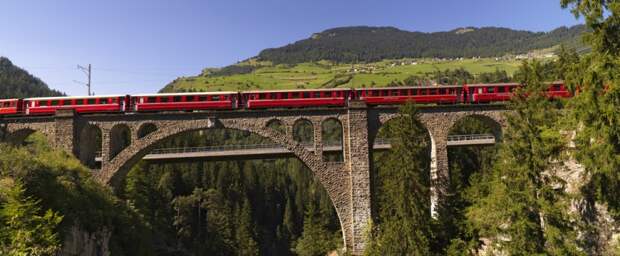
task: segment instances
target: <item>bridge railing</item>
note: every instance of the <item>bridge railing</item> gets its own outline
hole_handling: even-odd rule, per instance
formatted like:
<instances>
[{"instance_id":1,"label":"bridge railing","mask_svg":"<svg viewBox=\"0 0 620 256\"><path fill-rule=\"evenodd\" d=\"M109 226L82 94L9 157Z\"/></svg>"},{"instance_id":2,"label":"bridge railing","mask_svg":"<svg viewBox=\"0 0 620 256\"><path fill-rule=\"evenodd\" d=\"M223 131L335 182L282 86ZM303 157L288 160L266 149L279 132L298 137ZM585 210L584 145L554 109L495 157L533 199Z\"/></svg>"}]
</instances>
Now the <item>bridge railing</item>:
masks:
<instances>
[{"instance_id":1,"label":"bridge railing","mask_svg":"<svg viewBox=\"0 0 620 256\"><path fill-rule=\"evenodd\" d=\"M467 135L449 135L447 139L449 141L461 141L478 140L495 139L495 136L492 134L469 134Z\"/></svg>"}]
</instances>

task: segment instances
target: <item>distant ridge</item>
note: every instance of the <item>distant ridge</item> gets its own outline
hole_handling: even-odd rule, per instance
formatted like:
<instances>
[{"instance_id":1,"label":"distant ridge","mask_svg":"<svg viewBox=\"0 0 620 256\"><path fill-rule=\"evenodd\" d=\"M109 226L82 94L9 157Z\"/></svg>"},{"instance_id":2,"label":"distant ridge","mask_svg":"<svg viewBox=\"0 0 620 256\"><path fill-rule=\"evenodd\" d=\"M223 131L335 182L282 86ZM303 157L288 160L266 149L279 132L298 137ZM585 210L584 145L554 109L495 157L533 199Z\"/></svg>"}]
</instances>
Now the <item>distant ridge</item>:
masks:
<instances>
[{"instance_id":1,"label":"distant ridge","mask_svg":"<svg viewBox=\"0 0 620 256\"><path fill-rule=\"evenodd\" d=\"M313 34L308 38L277 48L266 49L260 52L257 57L259 61L270 61L276 64L293 64L323 60L348 63L359 62L372 62L384 59L416 58L425 57L451 58L464 57L489 57L502 56L508 54L521 54L531 50L551 47L560 44L566 44L574 47L580 43L580 36L585 30L585 26L580 25L569 27L561 27L548 32L535 32L495 27L476 28L472 27L460 28L445 32L437 32L429 33L405 31L392 27L375 27L363 26L334 28Z\"/></svg>"},{"instance_id":2,"label":"distant ridge","mask_svg":"<svg viewBox=\"0 0 620 256\"><path fill-rule=\"evenodd\" d=\"M0 99L9 98L23 98L30 97L53 96L60 96L65 94L58 91L50 89L43 81L24 70L14 65L8 58L0 56Z\"/></svg>"}]
</instances>

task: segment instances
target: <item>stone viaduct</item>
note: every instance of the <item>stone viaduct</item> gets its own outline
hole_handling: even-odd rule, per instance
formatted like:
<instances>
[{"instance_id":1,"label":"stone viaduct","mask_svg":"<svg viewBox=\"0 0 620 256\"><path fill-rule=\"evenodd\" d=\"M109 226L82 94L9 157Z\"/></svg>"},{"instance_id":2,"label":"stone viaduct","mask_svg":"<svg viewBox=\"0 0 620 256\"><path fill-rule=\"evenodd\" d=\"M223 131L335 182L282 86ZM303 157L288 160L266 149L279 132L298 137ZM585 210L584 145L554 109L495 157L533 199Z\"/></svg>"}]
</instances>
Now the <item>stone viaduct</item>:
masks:
<instances>
[{"instance_id":1,"label":"stone viaduct","mask_svg":"<svg viewBox=\"0 0 620 256\"><path fill-rule=\"evenodd\" d=\"M156 147L160 141L183 133L212 128L225 128L246 131L260 135L288 149L310 169L322 184L331 198L339 218L346 248L354 255L362 254L365 246L365 231L371 217L371 154L373 143L381 125L398 116L398 109L394 107L367 107L364 102L351 102L347 108L321 108L182 112L78 115L71 111L59 111L53 116L0 119L0 130L6 140L19 143L35 131L45 134L52 145L72 153L87 165L93 163L96 148L101 148L101 169L93 169L93 176L102 183L113 187L119 184L134 164ZM506 110L503 105L469 105L465 106L434 106L420 107L420 120L428 130L431 140L431 190L433 207L442 196L441 184L449 180L447 141L449 131L456 122L466 116L476 116L490 124L495 129L496 141L501 137L501 128L505 122L503 114ZM322 123L332 118L340 122L342 129L342 150L344 162L339 163L325 161L322 150ZM311 122L314 132L314 150L310 151L299 142L294 140L293 127L300 121ZM94 145L94 132L100 130L102 146ZM129 145L120 145L123 136L131 137ZM284 129L270 129L272 122L278 122Z\"/></svg>"}]
</instances>

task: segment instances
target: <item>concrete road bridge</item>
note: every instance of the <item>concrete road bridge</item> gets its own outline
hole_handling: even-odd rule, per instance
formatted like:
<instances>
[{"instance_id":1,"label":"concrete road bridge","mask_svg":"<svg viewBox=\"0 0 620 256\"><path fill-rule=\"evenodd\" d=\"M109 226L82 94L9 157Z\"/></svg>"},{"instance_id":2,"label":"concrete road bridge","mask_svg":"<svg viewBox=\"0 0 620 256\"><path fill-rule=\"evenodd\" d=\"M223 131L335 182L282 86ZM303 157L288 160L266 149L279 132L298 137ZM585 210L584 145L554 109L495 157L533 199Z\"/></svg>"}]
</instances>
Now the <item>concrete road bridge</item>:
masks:
<instances>
[{"instance_id":1,"label":"concrete road bridge","mask_svg":"<svg viewBox=\"0 0 620 256\"><path fill-rule=\"evenodd\" d=\"M214 160L237 159L245 160L252 159L259 159L283 157L294 157L293 151L286 148L279 144L272 143L268 144L236 144L212 146L190 147L160 148L154 149L150 153L143 157L143 160L150 161L154 161L197 160ZM494 134L469 134L467 135L448 135L448 139L447 146L493 145L497 142ZM377 138L374 142L372 150L387 150L391 148L391 144L389 139ZM341 141L336 143L323 144L323 153L336 153L341 152L343 145ZM314 152L314 144L302 143L306 150ZM102 151L97 151L95 159L96 162L102 162Z\"/></svg>"},{"instance_id":2,"label":"concrete road bridge","mask_svg":"<svg viewBox=\"0 0 620 256\"><path fill-rule=\"evenodd\" d=\"M131 168L141 159L162 160L188 157L192 154L203 154L197 157L208 158L207 154L215 154L223 158L237 154L241 158L249 157L252 149L254 158L265 158L283 155L295 156L307 166L319 180L330 196L339 218L346 248L354 255L362 254L366 244L364 232L371 219L371 156L373 149L388 148L390 144L376 139L380 126L399 116L397 107L367 107L364 102L351 101L348 107L326 108L243 110L191 112L165 112L151 113L78 115L72 111L58 111L55 116L0 118L0 129L5 140L18 144L35 131L43 133L54 147L71 152L89 167L100 160L100 169L93 170L94 177L103 184L114 187L119 185ZM491 144L501 139L501 130L505 123L504 115L505 105L441 105L437 106L420 106L420 120L428 131L431 141L431 176L432 212L443 197L446 185L449 180L448 159L448 146ZM178 152L186 149L157 149L162 141L185 133L214 128L234 129L254 133L270 140L272 144L243 150L222 148L215 150L204 148L195 152ZM493 134L449 136L450 129L460 120L469 116L477 117L493 128ZM342 143L335 145L322 145L322 126L329 120L337 121L342 126ZM300 123L311 124L313 132L313 143L305 144L294 139L293 130ZM342 162L327 162L323 152L342 151ZM101 133L101 146L94 138ZM281 129L272 129L276 123Z\"/></svg>"}]
</instances>

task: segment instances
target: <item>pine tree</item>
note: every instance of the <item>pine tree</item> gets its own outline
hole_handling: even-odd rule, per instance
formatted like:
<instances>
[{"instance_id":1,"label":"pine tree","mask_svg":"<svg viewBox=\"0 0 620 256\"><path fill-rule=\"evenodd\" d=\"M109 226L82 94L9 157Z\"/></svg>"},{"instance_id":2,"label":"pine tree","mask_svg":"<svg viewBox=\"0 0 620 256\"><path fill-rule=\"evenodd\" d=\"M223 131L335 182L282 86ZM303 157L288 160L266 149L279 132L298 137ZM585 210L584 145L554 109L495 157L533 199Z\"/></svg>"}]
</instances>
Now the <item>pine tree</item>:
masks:
<instances>
[{"instance_id":1,"label":"pine tree","mask_svg":"<svg viewBox=\"0 0 620 256\"><path fill-rule=\"evenodd\" d=\"M595 0L561 0L562 6L566 8L570 7L576 16L583 16L591 32L587 33L585 38L591 47L592 52L582 57L572 69L567 81L573 88L578 87L579 92L574 99L570 108L576 122L576 135L575 142L577 149L577 159L585 168L591 178L587 190L595 199L608 205L610 212L616 219L620 218L620 112L618 108L620 104L620 1L616 0L599 1Z\"/></svg>"},{"instance_id":2,"label":"pine tree","mask_svg":"<svg viewBox=\"0 0 620 256\"><path fill-rule=\"evenodd\" d=\"M377 195L379 202L379 215L371 238L371 242L367 247L366 255L430 255L430 240L432 236L431 228L430 203L430 178L428 145L429 141L426 131L418 120L418 113L413 104L407 104L400 109L401 117L387 124L387 131L393 139L390 153L385 155L385 159L379 160L386 165L381 167L376 178L378 189Z\"/></svg>"},{"instance_id":3,"label":"pine tree","mask_svg":"<svg viewBox=\"0 0 620 256\"><path fill-rule=\"evenodd\" d=\"M575 242L576 233L570 224L571 219L568 213L568 198L564 191L565 182L557 176L554 166L558 164L559 155L565 143L555 125L561 113L557 106L557 102L550 102L544 93L547 85L543 83L544 74L540 67L540 62L524 63L520 69L525 87L516 91L509 108L512 112L507 115L508 124L498 158L490 175L471 188L470 197L474 204L468 209L467 216L471 223L479 232L481 237L491 239L490 250L514 255L580 255Z\"/></svg>"},{"instance_id":4,"label":"pine tree","mask_svg":"<svg viewBox=\"0 0 620 256\"><path fill-rule=\"evenodd\" d=\"M236 250L236 254L240 256L251 255L258 255L259 249L258 245L256 241L253 226L252 215L249 201L246 198L243 202L242 208L238 210L237 217L238 225L235 234L237 246Z\"/></svg>"},{"instance_id":5,"label":"pine tree","mask_svg":"<svg viewBox=\"0 0 620 256\"><path fill-rule=\"evenodd\" d=\"M326 227L326 220L321 217L318 210L314 204L310 204L305 215L302 236L296 241L296 245L292 250L297 254L301 256L318 256L325 255L330 251L336 248L334 241Z\"/></svg>"},{"instance_id":6,"label":"pine tree","mask_svg":"<svg viewBox=\"0 0 620 256\"><path fill-rule=\"evenodd\" d=\"M1 187L0 202L4 201L0 209L0 254L12 256L27 255L41 256L46 255L53 255L59 251L61 247L60 241L56 232L57 227L63 219L59 214L49 209L43 213L39 205L41 202L25 195L25 190L20 182L15 181L9 188Z\"/></svg>"}]
</instances>

